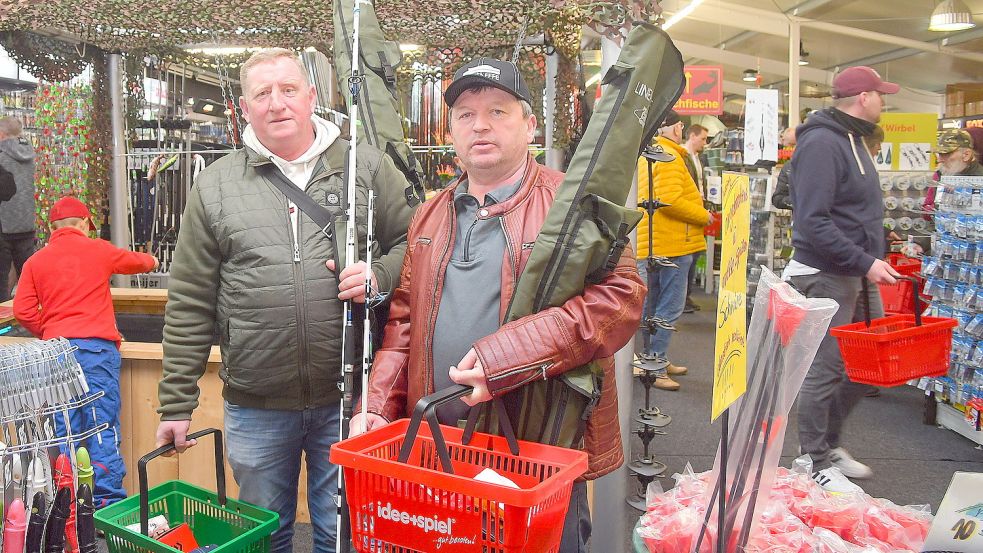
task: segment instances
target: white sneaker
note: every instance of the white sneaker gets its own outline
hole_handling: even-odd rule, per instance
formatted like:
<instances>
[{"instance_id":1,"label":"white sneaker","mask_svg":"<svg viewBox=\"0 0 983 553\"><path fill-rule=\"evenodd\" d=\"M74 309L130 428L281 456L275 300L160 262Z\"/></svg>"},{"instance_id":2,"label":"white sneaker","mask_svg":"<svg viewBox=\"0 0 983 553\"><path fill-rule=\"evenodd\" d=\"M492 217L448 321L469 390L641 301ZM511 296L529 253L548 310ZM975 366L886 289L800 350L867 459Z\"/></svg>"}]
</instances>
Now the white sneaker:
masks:
<instances>
[{"instance_id":1,"label":"white sneaker","mask_svg":"<svg viewBox=\"0 0 983 553\"><path fill-rule=\"evenodd\" d=\"M837 467L830 467L813 473L811 478L815 481L826 491L835 494L863 493L862 488L851 482Z\"/></svg>"},{"instance_id":2,"label":"white sneaker","mask_svg":"<svg viewBox=\"0 0 983 553\"><path fill-rule=\"evenodd\" d=\"M855 459L842 447L830 449L829 458L833 466L839 469L846 476L850 478L863 479L872 478L873 472L871 468Z\"/></svg>"}]
</instances>

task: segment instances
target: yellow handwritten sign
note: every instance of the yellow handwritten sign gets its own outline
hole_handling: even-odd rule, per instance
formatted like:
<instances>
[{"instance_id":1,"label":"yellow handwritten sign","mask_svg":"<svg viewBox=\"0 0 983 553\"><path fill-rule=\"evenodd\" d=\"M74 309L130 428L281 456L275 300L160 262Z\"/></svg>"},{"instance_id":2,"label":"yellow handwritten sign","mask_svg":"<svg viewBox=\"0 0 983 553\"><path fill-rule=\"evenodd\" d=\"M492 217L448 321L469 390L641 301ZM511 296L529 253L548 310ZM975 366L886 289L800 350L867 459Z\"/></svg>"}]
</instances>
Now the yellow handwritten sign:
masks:
<instances>
[{"instance_id":1,"label":"yellow handwritten sign","mask_svg":"<svg viewBox=\"0 0 983 553\"><path fill-rule=\"evenodd\" d=\"M747 174L724 172L722 187L722 240L720 282L717 311L712 408L712 420L714 420L746 391L747 262L750 232L749 178Z\"/></svg>"}]
</instances>

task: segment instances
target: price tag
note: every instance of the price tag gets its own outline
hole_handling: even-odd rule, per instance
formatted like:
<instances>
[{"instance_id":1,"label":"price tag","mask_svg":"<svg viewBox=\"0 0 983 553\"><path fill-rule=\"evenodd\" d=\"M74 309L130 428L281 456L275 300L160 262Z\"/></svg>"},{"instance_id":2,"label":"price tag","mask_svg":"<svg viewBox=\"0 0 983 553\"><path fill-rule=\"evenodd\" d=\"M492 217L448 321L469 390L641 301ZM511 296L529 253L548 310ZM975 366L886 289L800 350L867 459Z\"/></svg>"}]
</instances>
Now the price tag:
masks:
<instances>
[{"instance_id":1,"label":"price tag","mask_svg":"<svg viewBox=\"0 0 983 553\"><path fill-rule=\"evenodd\" d=\"M924 552L945 551L960 553L978 553L983 550L983 473L955 472L949 487L936 515L923 548Z\"/></svg>"}]
</instances>

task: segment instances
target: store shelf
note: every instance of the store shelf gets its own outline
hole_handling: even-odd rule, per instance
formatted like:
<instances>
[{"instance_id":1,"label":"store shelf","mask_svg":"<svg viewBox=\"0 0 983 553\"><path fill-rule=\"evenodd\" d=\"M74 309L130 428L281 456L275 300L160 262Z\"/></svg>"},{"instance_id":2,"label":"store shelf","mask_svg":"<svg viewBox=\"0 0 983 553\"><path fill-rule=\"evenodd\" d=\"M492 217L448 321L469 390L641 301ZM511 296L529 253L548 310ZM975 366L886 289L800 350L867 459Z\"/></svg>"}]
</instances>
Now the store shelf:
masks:
<instances>
[{"instance_id":1,"label":"store shelf","mask_svg":"<svg viewBox=\"0 0 983 553\"><path fill-rule=\"evenodd\" d=\"M963 413L948 404L940 403L938 406L936 422L939 425L955 432L983 446L983 431L976 431L965 421Z\"/></svg>"}]
</instances>

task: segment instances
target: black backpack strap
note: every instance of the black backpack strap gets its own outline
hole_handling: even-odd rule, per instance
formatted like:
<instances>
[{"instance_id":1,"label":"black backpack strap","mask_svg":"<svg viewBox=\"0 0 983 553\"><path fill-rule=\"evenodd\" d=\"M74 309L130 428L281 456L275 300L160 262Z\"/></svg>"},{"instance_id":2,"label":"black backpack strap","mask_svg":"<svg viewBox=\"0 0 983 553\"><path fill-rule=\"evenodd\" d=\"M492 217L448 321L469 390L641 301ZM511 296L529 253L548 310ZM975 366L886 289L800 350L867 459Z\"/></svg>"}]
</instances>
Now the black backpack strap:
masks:
<instances>
[{"instance_id":1,"label":"black backpack strap","mask_svg":"<svg viewBox=\"0 0 983 553\"><path fill-rule=\"evenodd\" d=\"M404 191L404 195L408 205L414 207L425 200L425 192L422 180L420 167L412 151L408 152L408 156L405 160L396 149L393 143L389 142L386 146L385 150L394 163L397 169L406 177L408 184Z\"/></svg>"},{"instance_id":2,"label":"black backpack strap","mask_svg":"<svg viewBox=\"0 0 983 553\"><path fill-rule=\"evenodd\" d=\"M589 217L593 221L604 238L610 241L610 247L607 256L602 265L587 275L586 280L590 283L598 283L608 274L614 271L623 253L629 242L628 231L628 225L622 222L616 230L610 228L604 220L600 217L598 197L592 193L584 197L584 202L590 206Z\"/></svg>"},{"instance_id":3,"label":"black backpack strap","mask_svg":"<svg viewBox=\"0 0 983 553\"><path fill-rule=\"evenodd\" d=\"M336 272L340 272L342 268L340 261L340 251L335 225L336 218L334 214L318 203L309 195L298 187L283 174L272 162L258 169L264 178L278 189L315 223L321 228L321 233L331 241Z\"/></svg>"}]
</instances>

